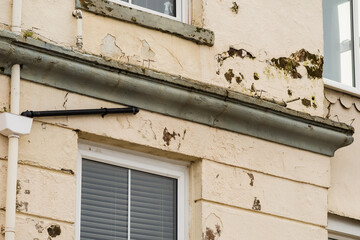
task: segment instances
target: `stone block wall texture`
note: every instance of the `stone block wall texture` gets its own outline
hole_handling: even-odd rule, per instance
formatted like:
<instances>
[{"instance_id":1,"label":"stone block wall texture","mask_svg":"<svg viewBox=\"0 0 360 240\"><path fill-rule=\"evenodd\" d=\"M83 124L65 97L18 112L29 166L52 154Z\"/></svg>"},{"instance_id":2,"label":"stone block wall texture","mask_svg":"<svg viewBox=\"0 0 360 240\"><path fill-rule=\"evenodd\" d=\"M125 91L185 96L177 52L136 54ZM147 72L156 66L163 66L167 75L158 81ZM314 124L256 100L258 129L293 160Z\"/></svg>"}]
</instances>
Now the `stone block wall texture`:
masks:
<instances>
[{"instance_id":1,"label":"stone block wall texture","mask_svg":"<svg viewBox=\"0 0 360 240\"><path fill-rule=\"evenodd\" d=\"M33 238L46 239L53 228L61 228L61 234L56 238L63 239L74 239L76 199L76 183L78 148L78 140L83 139L108 144L174 159L191 161L190 169L189 200L190 211L189 216L190 239L207 239L214 234L215 239L238 239L238 236L245 236L249 239L259 239L266 233L256 230L259 226L263 226L264 231L270 231L267 239L288 239L289 231L283 229L291 229L299 234L299 239L326 239L327 209L327 190L330 185L330 158L324 156L246 136L217 129L141 110L137 115L117 115L82 117L60 117L35 119L31 134L20 139L18 179L17 214L18 234L22 236L30 233ZM21 81L21 111L36 110L112 107L122 107L115 104L25 81ZM7 141L5 137L0 137L0 177L2 183L6 183L7 149ZM0 194L0 213L4 216L5 196ZM0 191L4 194L6 184L0 184ZM220 229L215 228L219 223ZM4 81L9 80L3 76Z\"/></svg>"},{"instance_id":2,"label":"stone block wall texture","mask_svg":"<svg viewBox=\"0 0 360 240\"><path fill-rule=\"evenodd\" d=\"M355 169L346 178L341 177L350 170L340 167L345 155L349 162L353 161L346 148L333 159L325 156L238 134L142 110L136 115L124 115L61 117L35 119L31 134L20 139L17 208L17 239L65 239L75 239L76 180L78 151L78 141L82 139L108 144L169 158L190 162L189 207L189 217L190 239L272 239L276 240L301 239L327 240L327 192L330 185L329 210L334 213L360 219L360 213L356 212L355 206L344 205L344 195L350 197L352 204L359 200L359 193L343 189L343 185L352 189L351 182L355 177ZM90 54L188 78L201 82L235 90L251 96L288 103L289 108L320 116L327 116L328 104L332 116L353 110L339 108L345 103L324 98L322 77L308 73L307 64L313 64L320 72L323 52L321 0L261 0L255 1L237 0L238 11L234 11L234 0L193 0L193 24L215 31L215 43L214 47L202 46L178 37L83 11L83 53ZM75 0L34 0L23 2L23 12L22 27L25 33L31 31L34 38L75 49L76 21L71 15L75 7ZM112 107L123 107L116 104L21 80L21 110L39 110ZM4 226L7 156L7 139L0 135L0 226ZM0 111L9 110L9 77L0 74ZM0 29L9 30L11 15L11 0L0 1ZM329 175L334 167L340 170ZM288 65L279 64L282 58Z\"/></svg>"}]
</instances>

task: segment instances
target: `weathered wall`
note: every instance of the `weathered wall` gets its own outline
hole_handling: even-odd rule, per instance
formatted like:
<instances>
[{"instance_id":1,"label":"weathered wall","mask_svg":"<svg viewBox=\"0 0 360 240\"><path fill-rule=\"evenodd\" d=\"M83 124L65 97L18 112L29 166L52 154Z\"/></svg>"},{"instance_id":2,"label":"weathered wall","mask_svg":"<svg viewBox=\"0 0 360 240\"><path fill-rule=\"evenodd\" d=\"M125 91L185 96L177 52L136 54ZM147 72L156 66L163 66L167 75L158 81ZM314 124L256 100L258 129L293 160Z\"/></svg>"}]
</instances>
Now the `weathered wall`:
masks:
<instances>
[{"instance_id":1,"label":"weathered wall","mask_svg":"<svg viewBox=\"0 0 360 240\"><path fill-rule=\"evenodd\" d=\"M79 138L119 146L166 157L192 162L190 169L190 231L191 239L311 239L326 240L327 208L327 190L330 185L330 158L325 156L238 134L146 111L141 111L136 115L122 115L83 117L60 117L35 120L31 134L20 139L18 182L17 235L19 239L74 239L77 145ZM83 51L103 57L201 81L279 103L300 111L322 116L325 112L322 79L322 12L320 0L260 0L256 1L238 0L194 1L193 8L204 12L193 14L192 24L215 31L215 43L213 47L201 46L182 38L83 11ZM71 15L75 7L74 0L34 0L23 2L23 28L25 36L40 39L75 49L76 21ZM28 82L21 81L21 110L35 110L119 107L115 104ZM0 226L4 226L7 139L0 135ZM9 110L9 78L0 74L0 109ZM0 1L0 28L9 29L11 14L11 0Z\"/></svg>"},{"instance_id":2,"label":"weathered wall","mask_svg":"<svg viewBox=\"0 0 360 240\"><path fill-rule=\"evenodd\" d=\"M289 239L289 229L299 233L295 239L326 239L327 209L327 189L329 185L329 175L330 161L328 157L213 128L144 111L140 111L137 115L117 115L86 117L69 117L43 118L35 121L30 135L22 137L20 142L19 169L17 229L20 236L29 235L33 238L47 239L49 227L60 226L61 234L55 239L73 239L75 218L77 142L79 138L120 146L167 157L191 161L190 193L191 219L190 226L192 239L201 239L201 235L221 234L226 239L233 239L237 236L247 235L247 239L260 239L262 232L255 230L260 225L272 232L270 239ZM118 105L28 82L21 81L21 111L34 110L114 107ZM6 137L0 137L1 183L6 182L7 142ZM8 77L1 76L2 93L8 92ZM0 194L0 216L4 215L5 196ZM221 221L220 233L216 232L216 224L211 221ZM5 192L5 185L0 184L0 192ZM0 104L7 106L8 100L4 99ZM233 226L240 221L241 228ZM5 223L0 219L0 226Z\"/></svg>"},{"instance_id":3,"label":"weathered wall","mask_svg":"<svg viewBox=\"0 0 360 240\"><path fill-rule=\"evenodd\" d=\"M175 36L106 17L99 16L83 11L83 51L119 61L157 70L228 88L254 96L282 103L287 103L290 108L322 116L323 112L323 89L322 74L323 52L321 0L298 0L292 1L280 0L272 1L262 0L254 2L243 0L234 1L230 0L202 1L193 1L192 23L209 29L215 32L215 43L214 47L202 46ZM75 7L74 0L57 0L53 1L36 0L23 2L23 26L24 34L69 47L75 47L76 29L76 21L71 14ZM10 24L11 4L9 0L1 2L0 23Z\"/></svg>"},{"instance_id":4,"label":"weathered wall","mask_svg":"<svg viewBox=\"0 0 360 240\"><path fill-rule=\"evenodd\" d=\"M359 134L360 124L360 99L355 97L328 89L325 92L327 112L328 110L328 117L336 121L341 121L353 126L355 128L354 143L346 148L339 149L331 160L331 186L329 190L329 197L328 201L329 207L329 212L339 215L360 220L360 210L359 206L360 198L360 189L359 185L360 179L360 163L359 159L360 153L360 138Z\"/></svg>"}]
</instances>

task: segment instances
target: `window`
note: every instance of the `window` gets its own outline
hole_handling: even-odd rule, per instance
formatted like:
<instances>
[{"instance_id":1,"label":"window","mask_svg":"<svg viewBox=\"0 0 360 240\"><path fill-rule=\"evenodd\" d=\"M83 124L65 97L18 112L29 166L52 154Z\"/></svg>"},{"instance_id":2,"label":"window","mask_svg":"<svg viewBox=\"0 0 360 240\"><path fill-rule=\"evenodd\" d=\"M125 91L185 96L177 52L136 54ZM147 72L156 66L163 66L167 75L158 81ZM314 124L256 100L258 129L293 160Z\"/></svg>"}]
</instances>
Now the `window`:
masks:
<instances>
[{"instance_id":1,"label":"window","mask_svg":"<svg viewBox=\"0 0 360 240\"><path fill-rule=\"evenodd\" d=\"M77 240L97 239L101 240L152 239L161 240L186 239L187 233L186 225L187 215L187 166L180 163L122 150L109 149L88 144L81 144L79 148L78 180L77 207Z\"/></svg>"},{"instance_id":2,"label":"window","mask_svg":"<svg viewBox=\"0 0 360 240\"><path fill-rule=\"evenodd\" d=\"M333 214L329 214L328 219L328 227L327 227L329 234L328 233L329 239L330 240L360 240L360 221L344 217L338 216Z\"/></svg>"},{"instance_id":3,"label":"window","mask_svg":"<svg viewBox=\"0 0 360 240\"><path fill-rule=\"evenodd\" d=\"M360 91L360 57L359 38L360 26L358 17L360 10L359 0L323 0L323 15L324 37L324 75L325 83L336 88L352 91L359 93Z\"/></svg>"},{"instance_id":4,"label":"window","mask_svg":"<svg viewBox=\"0 0 360 240\"><path fill-rule=\"evenodd\" d=\"M187 8L186 4L185 4L187 0L110 0L113 2L130 7L148 12L155 14L173 19L184 22L188 21L187 20Z\"/></svg>"}]
</instances>

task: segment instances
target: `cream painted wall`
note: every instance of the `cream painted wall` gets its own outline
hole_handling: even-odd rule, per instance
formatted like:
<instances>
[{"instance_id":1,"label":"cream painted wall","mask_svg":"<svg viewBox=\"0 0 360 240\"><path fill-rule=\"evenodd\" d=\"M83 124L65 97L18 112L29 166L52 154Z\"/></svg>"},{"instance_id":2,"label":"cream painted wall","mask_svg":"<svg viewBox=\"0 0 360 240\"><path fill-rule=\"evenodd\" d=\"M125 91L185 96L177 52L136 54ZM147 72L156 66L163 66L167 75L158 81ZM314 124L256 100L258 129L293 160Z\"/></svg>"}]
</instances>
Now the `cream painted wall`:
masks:
<instances>
[{"instance_id":1,"label":"cream painted wall","mask_svg":"<svg viewBox=\"0 0 360 240\"><path fill-rule=\"evenodd\" d=\"M83 51L89 53L156 70L186 77L199 81L232 89L253 96L279 102L288 102L288 107L315 115L323 116L323 83L320 77L309 76L305 67L322 65L310 61L303 53L320 59L323 54L322 23L322 13L321 0L295 0L291 1L281 0L272 1L264 0L255 1L237 0L238 12L234 11L233 0L200 1L196 0L194 4L193 23L198 26L203 26L215 32L215 43L213 47L201 46L189 41L171 35L113 19L99 16L87 12L83 12ZM23 1L23 32L32 31L34 37L57 44L75 48L76 34L76 21L72 14L75 0L34 0L32 1ZM11 1L7 0L0 3L0 23L10 24ZM249 53L254 58L239 57L239 52L244 50L243 54ZM279 66L274 62L284 58L287 64ZM231 53L231 49L237 50L238 55Z\"/></svg>"},{"instance_id":2,"label":"cream painted wall","mask_svg":"<svg viewBox=\"0 0 360 240\"><path fill-rule=\"evenodd\" d=\"M75 217L77 144L78 138L100 142L185 161L191 161L190 188L190 239L200 239L198 235L210 236L212 230L217 239L237 239L237 236L246 236L250 239L260 239L266 233L256 230L259 225L271 232L267 239L289 239L289 229L300 234L294 239L326 239L327 209L327 189L329 185L330 158L316 154L269 142L141 110L137 115L117 115L86 117L67 117L45 118L35 120L31 135L20 138L19 181L17 224L18 236L28 235L32 238L46 239L47 229L58 225L63 230L58 239L73 239ZM25 81L21 82L21 111L32 109L40 110L109 107L118 107L115 104ZM6 137L0 137L0 182L6 182ZM0 226L3 222L5 196L0 194ZM1 76L0 84L6 87L1 89L1 93L8 92L8 77ZM220 234L216 232L217 221L221 222ZM0 184L0 192L5 192L5 185ZM175 133L168 142L166 135ZM0 104L8 105L5 98ZM238 222L242 227L234 227Z\"/></svg>"},{"instance_id":3,"label":"cream painted wall","mask_svg":"<svg viewBox=\"0 0 360 240\"><path fill-rule=\"evenodd\" d=\"M326 240L327 198L330 185L329 206L331 212L356 218L360 215L353 211L355 206L345 206L344 196L350 196L353 201L359 200L358 195L351 190L346 192L332 184L337 181L348 187L356 173L351 173L344 180L340 177L349 170L337 160L344 154L349 157L349 153L345 150L330 161L329 157L226 131L146 111L141 111L135 116L131 115L83 117L60 117L35 120L31 134L21 138L19 158L19 184L17 222L17 239L49 239L47 229L59 226L63 232L55 239L74 240L77 145L79 139L85 139L190 162L190 239L272 239L276 240L301 239ZM201 9L203 14L194 14L193 24L214 30L216 39L213 47L202 46L174 36L112 19L83 12L84 52L152 69L235 90L256 97L278 102L288 102L288 107L315 115L323 116L327 114L322 79L308 75L306 67L311 63L307 55L320 59L323 54L321 0L259 0L255 1L237 0L238 12L232 11L234 0L194 1L194 9ZM74 0L33 0L23 2L23 32L32 31L34 37L63 46L75 49L76 21L71 15L74 8ZM28 82L21 81L21 110L36 110L115 107L119 105ZM4 225L5 190L7 158L7 138L0 136L0 226ZM9 77L0 74L0 110L9 109ZM0 1L0 29L9 29L11 14L11 0ZM291 65L285 69L276 64L281 59ZM340 170L330 177L330 169L336 168Z\"/></svg>"},{"instance_id":4,"label":"cream painted wall","mask_svg":"<svg viewBox=\"0 0 360 240\"><path fill-rule=\"evenodd\" d=\"M326 104L329 118L337 121L341 121L351 125L355 128L354 143L346 148L340 149L336 152L334 158L331 159L331 186L329 190L328 204L329 206L329 212L342 216L348 217L360 220L360 209L359 205L360 199L360 157L360 138L359 134L360 124L360 99L342 93L327 89L325 93L326 99Z\"/></svg>"}]
</instances>

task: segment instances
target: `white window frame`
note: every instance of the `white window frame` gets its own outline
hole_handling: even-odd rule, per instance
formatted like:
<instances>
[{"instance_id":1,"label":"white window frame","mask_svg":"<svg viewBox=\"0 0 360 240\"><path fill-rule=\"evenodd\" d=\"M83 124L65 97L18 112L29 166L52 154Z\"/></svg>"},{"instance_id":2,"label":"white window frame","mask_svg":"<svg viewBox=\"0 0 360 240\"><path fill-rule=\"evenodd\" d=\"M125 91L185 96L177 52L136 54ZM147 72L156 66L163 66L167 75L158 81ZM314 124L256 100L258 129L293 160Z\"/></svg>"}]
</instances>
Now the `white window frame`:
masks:
<instances>
[{"instance_id":1,"label":"white window frame","mask_svg":"<svg viewBox=\"0 0 360 240\"><path fill-rule=\"evenodd\" d=\"M327 229L329 234L328 233L329 238L332 238L338 240L360 240L360 221L344 217L338 216L333 214L329 214L328 217L328 225Z\"/></svg>"},{"instance_id":2,"label":"white window frame","mask_svg":"<svg viewBox=\"0 0 360 240\"><path fill-rule=\"evenodd\" d=\"M188 11L189 11L190 1L192 0L176 0L176 17L171 16L146 8L130 3L133 1L129 0L129 3L119 0L109 0L109 1L122 5L136 9L146 12L148 12L157 15L175 20L186 23L189 23L189 17L190 15Z\"/></svg>"},{"instance_id":3,"label":"white window frame","mask_svg":"<svg viewBox=\"0 0 360 240\"><path fill-rule=\"evenodd\" d=\"M347 93L354 96L359 97L360 97L360 45L359 40L360 36L359 27L360 23L359 22L359 14L358 10L359 2L360 0L351 0L352 8L352 20L353 42L353 60L354 76L355 86L349 86L330 79L324 78L323 77L324 81L326 87L332 89Z\"/></svg>"},{"instance_id":4,"label":"white window frame","mask_svg":"<svg viewBox=\"0 0 360 240\"><path fill-rule=\"evenodd\" d=\"M177 240L188 240L189 231L188 226L188 211L189 207L188 200L189 189L188 174L188 169L189 163L185 162L172 160L127 150L121 148L113 147L88 141L80 141L78 146L79 152L78 156L77 171L76 175L77 189L75 233L75 239L80 240L81 212L81 186L82 164L82 160L83 158L95 161L145 172L172 178L177 179Z\"/></svg>"}]
</instances>

